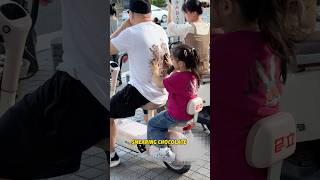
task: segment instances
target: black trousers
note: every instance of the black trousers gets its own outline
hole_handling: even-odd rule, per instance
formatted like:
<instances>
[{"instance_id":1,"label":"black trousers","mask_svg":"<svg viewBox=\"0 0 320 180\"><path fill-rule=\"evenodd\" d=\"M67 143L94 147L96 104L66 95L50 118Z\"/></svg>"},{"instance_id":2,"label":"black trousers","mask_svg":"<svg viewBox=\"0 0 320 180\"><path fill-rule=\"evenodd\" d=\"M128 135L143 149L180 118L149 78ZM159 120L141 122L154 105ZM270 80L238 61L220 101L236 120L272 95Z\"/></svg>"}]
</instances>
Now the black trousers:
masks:
<instances>
[{"instance_id":1,"label":"black trousers","mask_svg":"<svg viewBox=\"0 0 320 180\"><path fill-rule=\"evenodd\" d=\"M109 113L105 107L100 103L96 99L80 81L74 79L66 73L58 71L52 78L45 82L45 84L32 93L27 95L6 112L0 119L0 177L12 179L44 178L51 177L73 172L79 169L82 152L94 145L101 140L109 136Z\"/></svg>"}]
</instances>

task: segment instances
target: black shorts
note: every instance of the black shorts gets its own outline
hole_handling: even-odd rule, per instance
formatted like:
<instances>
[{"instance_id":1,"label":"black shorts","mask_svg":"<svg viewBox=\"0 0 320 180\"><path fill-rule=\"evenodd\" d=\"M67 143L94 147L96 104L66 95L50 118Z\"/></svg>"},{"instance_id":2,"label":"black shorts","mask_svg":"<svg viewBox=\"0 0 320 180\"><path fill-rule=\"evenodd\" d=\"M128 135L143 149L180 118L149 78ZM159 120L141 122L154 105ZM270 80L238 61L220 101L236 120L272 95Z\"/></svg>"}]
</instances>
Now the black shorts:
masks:
<instances>
[{"instance_id":1,"label":"black shorts","mask_svg":"<svg viewBox=\"0 0 320 180\"><path fill-rule=\"evenodd\" d=\"M110 103L110 118L116 119L117 118L123 118L130 117L135 115L135 110L150 102L136 89L136 88L129 84L121 90L112 97Z\"/></svg>"},{"instance_id":2,"label":"black shorts","mask_svg":"<svg viewBox=\"0 0 320 180\"><path fill-rule=\"evenodd\" d=\"M82 152L94 145L101 140L109 136L109 121L109 112L89 91L80 81L76 80L64 72L58 72L35 91L25 96L4 114L0 119L0 177L12 179L26 179L43 178L55 176L71 172L79 169Z\"/></svg>"}]
</instances>

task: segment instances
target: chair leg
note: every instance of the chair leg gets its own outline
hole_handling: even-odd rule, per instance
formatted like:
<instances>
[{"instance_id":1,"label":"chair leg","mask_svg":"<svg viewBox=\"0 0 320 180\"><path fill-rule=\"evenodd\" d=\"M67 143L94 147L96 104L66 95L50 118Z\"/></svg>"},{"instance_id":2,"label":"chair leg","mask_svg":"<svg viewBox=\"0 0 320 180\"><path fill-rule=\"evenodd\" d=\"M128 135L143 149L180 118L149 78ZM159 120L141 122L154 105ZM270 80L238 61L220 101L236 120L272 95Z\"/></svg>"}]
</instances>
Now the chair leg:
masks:
<instances>
[{"instance_id":1,"label":"chair leg","mask_svg":"<svg viewBox=\"0 0 320 180\"><path fill-rule=\"evenodd\" d=\"M267 180L280 180L282 165L283 161L280 161L274 164L270 167L269 166L268 172L268 176Z\"/></svg>"},{"instance_id":2,"label":"chair leg","mask_svg":"<svg viewBox=\"0 0 320 180\"><path fill-rule=\"evenodd\" d=\"M206 129L204 125L205 124L201 124L203 128L203 131L206 131Z\"/></svg>"}]
</instances>

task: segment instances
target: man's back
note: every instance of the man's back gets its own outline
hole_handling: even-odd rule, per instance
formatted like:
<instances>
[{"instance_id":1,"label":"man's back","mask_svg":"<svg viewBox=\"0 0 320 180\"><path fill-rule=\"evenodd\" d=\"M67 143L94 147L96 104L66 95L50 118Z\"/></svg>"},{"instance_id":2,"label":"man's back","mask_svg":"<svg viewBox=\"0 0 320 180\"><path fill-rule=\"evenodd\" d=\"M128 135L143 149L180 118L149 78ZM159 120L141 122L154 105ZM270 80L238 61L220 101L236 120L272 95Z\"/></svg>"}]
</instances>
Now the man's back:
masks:
<instances>
[{"instance_id":1,"label":"man's back","mask_svg":"<svg viewBox=\"0 0 320 180\"><path fill-rule=\"evenodd\" d=\"M158 87L152 82L151 61L155 59L163 59L165 54L169 54L168 43L168 38L165 32L162 28L151 21L143 22L133 26L125 30L117 37L111 40L116 48L120 51L124 51L128 53L129 58L130 80L129 84L133 85L145 98L152 102L156 104L163 104L167 99L167 95L164 89Z\"/></svg>"}]
</instances>

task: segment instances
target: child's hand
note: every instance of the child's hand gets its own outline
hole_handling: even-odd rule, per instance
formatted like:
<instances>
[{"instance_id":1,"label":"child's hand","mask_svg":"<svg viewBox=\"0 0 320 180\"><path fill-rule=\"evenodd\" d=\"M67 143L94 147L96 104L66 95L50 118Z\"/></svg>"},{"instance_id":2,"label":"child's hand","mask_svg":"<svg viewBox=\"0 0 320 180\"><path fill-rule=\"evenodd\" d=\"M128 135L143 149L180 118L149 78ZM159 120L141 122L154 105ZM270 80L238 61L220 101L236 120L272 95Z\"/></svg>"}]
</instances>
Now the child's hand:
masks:
<instances>
[{"instance_id":1,"label":"child's hand","mask_svg":"<svg viewBox=\"0 0 320 180\"><path fill-rule=\"evenodd\" d=\"M165 63L167 67L169 67L173 66L172 61L170 57L169 58L167 54L164 60Z\"/></svg>"}]
</instances>

